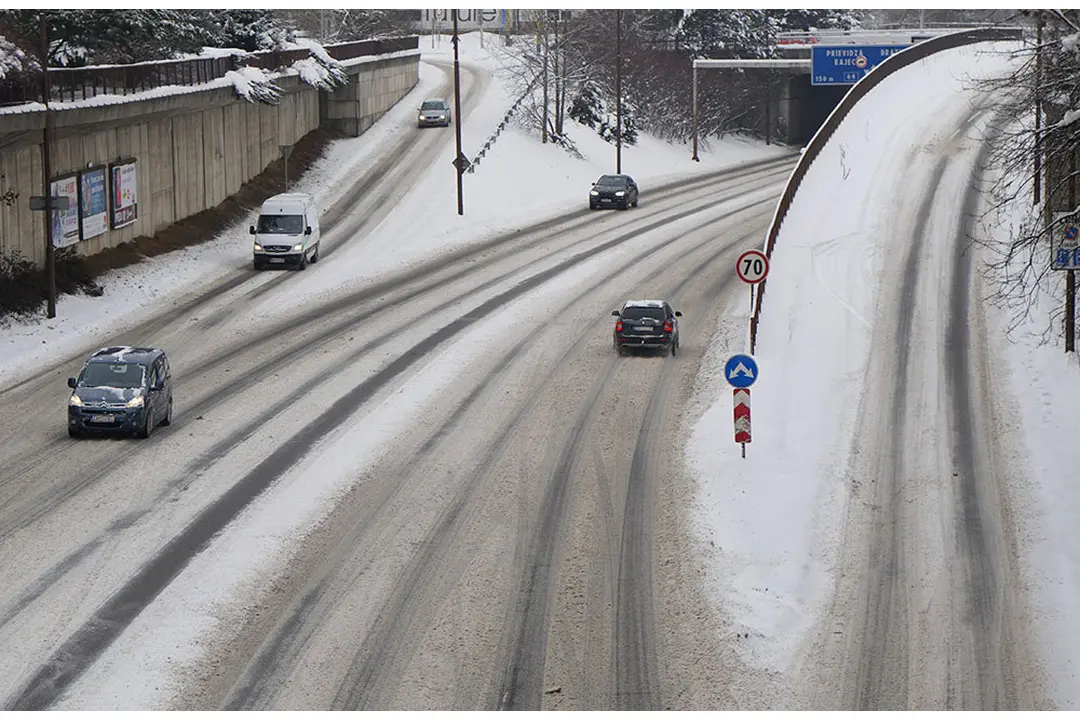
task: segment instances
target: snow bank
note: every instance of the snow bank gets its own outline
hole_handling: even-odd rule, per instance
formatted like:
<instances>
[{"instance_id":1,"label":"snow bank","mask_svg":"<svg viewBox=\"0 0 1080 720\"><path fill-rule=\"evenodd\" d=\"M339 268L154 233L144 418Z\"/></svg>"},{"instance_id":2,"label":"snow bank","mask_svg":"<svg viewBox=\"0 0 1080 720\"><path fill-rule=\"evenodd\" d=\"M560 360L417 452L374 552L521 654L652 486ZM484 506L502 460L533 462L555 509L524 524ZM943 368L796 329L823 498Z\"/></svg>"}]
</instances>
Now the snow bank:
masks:
<instances>
[{"instance_id":1,"label":"snow bank","mask_svg":"<svg viewBox=\"0 0 1080 720\"><path fill-rule=\"evenodd\" d=\"M843 477L870 346L875 305L888 231L881 224L915 164L933 163L938 158L914 152L936 128L951 128L969 108L971 70L990 73L1003 59L972 47L942 52L893 74L856 105L806 174L778 236L759 331L757 357L761 378L752 388L753 441L744 460L733 440L732 397L721 375L726 356L746 349L745 323L726 325L717 337L717 347L703 366L702 386L719 398L696 423L688 444L687 461L700 477L698 518L701 541L716 547L708 561L708 583L714 598L751 639L739 645L747 661L757 667L782 672L790 670L798 647L832 592L835 555L846 499Z\"/></svg>"},{"instance_id":2,"label":"snow bank","mask_svg":"<svg viewBox=\"0 0 1080 720\"><path fill-rule=\"evenodd\" d=\"M1080 483L1076 482L1080 465L1080 443L1076 443L1076 431L1080 426L1080 364L1075 354L1065 354L1061 318L1064 305L1065 272L1045 272L1037 283L1029 281L1035 274L1024 271L1030 254L1018 252L1009 271L1014 278L1026 273L1030 315L1013 328L1016 304L991 306L986 316L992 333L1009 341L992 345L1001 348L1002 363L991 383L1004 391L1010 412L1002 413L1013 443L1006 448L1014 524L1017 529L1021 573L1031 593L1037 639L1031 646L1042 649L1043 669L1049 678L1049 695L1059 709L1080 710L1080 616L1076 612L1076 600L1080 595L1080 545L1077 541L1077 520L1080 516ZM1033 220L1029 193L1021 192L982 222L984 234L991 243L1006 243ZM1041 250L1033 256L1036 268L1050 264L1049 251Z\"/></svg>"}]
</instances>

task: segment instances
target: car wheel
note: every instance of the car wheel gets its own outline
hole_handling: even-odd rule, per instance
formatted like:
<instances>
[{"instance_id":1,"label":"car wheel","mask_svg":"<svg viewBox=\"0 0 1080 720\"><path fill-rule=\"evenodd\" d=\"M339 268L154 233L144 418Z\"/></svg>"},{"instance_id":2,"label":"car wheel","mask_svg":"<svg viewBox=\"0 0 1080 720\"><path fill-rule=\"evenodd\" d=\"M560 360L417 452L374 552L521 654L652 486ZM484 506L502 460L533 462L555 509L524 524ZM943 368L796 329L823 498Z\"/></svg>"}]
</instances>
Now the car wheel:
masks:
<instances>
[{"instance_id":1,"label":"car wheel","mask_svg":"<svg viewBox=\"0 0 1080 720\"><path fill-rule=\"evenodd\" d=\"M167 426L171 425L173 416L173 401L171 397L168 402L166 414L161 423L162 426Z\"/></svg>"},{"instance_id":2,"label":"car wheel","mask_svg":"<svg viewBox=\"0 0 1080 720\"><path fill-rule=\"evenodd\" d=\"M316 244L314 252L311 257L310 262L313 264L318 262L320 254L320 244Z\"/></svg>"},{"instance_id":3,"label":"car wheel","mask_svg":"<svg viewBox=\"0 0 1080 720\"><path fill-rule=\"evenodd\" d=\"M69 426L68 429L68 434L70 438L78 439L82 437L81 433L73 427Z\"/></svg>"},{"instance_id":4,"label":"car wheel","mask_svg":"<svg viewBox=\"0 0 1080 720\"><path fill-rule=\"evenodd\" d=\"M300 258L297 265L297 269L301 271L306 270L308 260L306 251L302 251Z\"/></svg>"},{"instance_id":5,"label":"car wheel","mask_svg":"<svg viewBox=\"0 0 1080 720\"><path fill-rule=\"evenodd\" d=\"M673 342L672 341L670 352L672 356L675 356L677 351L677 343Z\"/></svg>"},{"instance_id":6,"label":"car wheel","mask_svg":"<svg viewBox=\"0 0 1080 720\"><path fill-rule=\"evenodd\" d=\"M260 262L258 260L254 260L253 263L253 267L255 271L261 271L264 269L264 265Z\"/></svg>"},{"instance_id":7,"label":"car wheel","mask_svg":"<svg viewBox=\"0 0 1080 720\"><path fill-rule=\"evenodd\" d=\"M150 437L152 433L154 425L153 418L153 407L149 405L146 408L144 415L144 422L141 428L137 432L138 437L145 439Z\"/></svg>"},{"instance_id":8,"label":"car wheel","mask_svg":"<svg viewBox=\"0 0 1080 720\"><path fill-rule=\"evenodd\" d=\"M595 203L591 203L591 201L589 206L590 210L595 210L597 209L597 205Z\"/></svg>"},{"instance_id":9,"label":"car wheel","mask_svg":"<svg viewBox=\"0 0 1080 720\"><path fill-rule=\"evenodd\" d=\"M638 208L638 200L636 197L632 203L632 206L636 208L637 206Z\"/></svg>"},{"instance_id":10,"label":"car wheel","mask_svg":"<svg viewBox=\"0 0 1080 720\"><path fill-rule=\"evenodd\" d=\"M618 206L620 210L624 211L628 209L629 205L628 201L625 200L621 202L619 206Z\"/></svg>"}]
</instances>

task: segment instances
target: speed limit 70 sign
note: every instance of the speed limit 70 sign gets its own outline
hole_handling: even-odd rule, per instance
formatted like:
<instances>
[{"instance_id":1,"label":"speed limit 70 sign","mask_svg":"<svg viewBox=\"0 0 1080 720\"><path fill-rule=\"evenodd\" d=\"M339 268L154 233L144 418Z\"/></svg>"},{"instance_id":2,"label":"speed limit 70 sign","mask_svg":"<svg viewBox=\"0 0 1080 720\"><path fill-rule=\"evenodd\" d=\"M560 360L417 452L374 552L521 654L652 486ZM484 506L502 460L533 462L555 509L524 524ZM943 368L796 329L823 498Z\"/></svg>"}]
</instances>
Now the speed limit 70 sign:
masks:
<instances>
[{"instance_id":1,"label":"speed limit 70 sign","mask_svg":"<svg viewBox=\"0 0 1080 720\"><path fill-rule=\"evenodd\" d=\"M741 254L737 261L737 274L742 281L751 284L757 284L766 278L769 268L769 262L765 254L757 250L750 250Z\"/></svg>"}]
</instances>

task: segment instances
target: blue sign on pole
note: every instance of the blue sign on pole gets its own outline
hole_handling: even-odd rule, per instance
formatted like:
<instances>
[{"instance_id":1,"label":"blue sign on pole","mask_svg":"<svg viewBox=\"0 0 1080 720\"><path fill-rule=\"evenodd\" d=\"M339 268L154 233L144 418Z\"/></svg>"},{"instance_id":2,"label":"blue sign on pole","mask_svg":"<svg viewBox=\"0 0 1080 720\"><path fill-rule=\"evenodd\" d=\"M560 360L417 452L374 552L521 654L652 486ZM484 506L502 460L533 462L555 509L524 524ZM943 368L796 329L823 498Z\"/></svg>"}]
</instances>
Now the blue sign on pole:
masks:
<instances>
[{"instance_id":1,"label":"blue sign on pole","mask_svg":"<svg viewBox=\"0 0 1080 720\"><path fill-rule=\"evenodd\" d=\"M812 50L811 85L849 85L855 83L888 57L908 47L908 45L882 45L860 46L851 45L833 46L824 46L814 45Z\"/></svg>"},{"instance_id":2,"label":"blue sign on pole","mask_svg":"<svg viewBox=\"0 0 1080 720\"><path fill-rule=\"evenodd\" d=\"M755 381L758 374L758 368L755 361L751 356L743 354L737 354L730 357L725 366L724 373L729 384L736 388L749 388Z\"/></svg>"}]
</instances>

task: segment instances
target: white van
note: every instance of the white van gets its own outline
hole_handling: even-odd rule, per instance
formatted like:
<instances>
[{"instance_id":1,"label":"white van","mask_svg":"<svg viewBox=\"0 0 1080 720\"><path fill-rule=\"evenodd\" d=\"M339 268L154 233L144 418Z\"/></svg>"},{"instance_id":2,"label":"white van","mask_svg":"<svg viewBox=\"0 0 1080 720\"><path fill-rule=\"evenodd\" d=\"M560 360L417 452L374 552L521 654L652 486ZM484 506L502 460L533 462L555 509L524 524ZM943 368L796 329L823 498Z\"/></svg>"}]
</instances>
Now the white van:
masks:
<instances>
[{"instance_id":1,"label":"white van","mask_svg":"<svg viewBox=\"0 0 1080 720\"><path fill-rule=\"evenodd\" d=\"M254 269L261 270L273 265L293 266L301 270L305 269L308 262L318 262L320 234L318 211L311 195L302 193L284 193L270 198L263 203L256 225L251 225L249 232L254 236L253 257Z\"/></svg>"}]
</instances>

